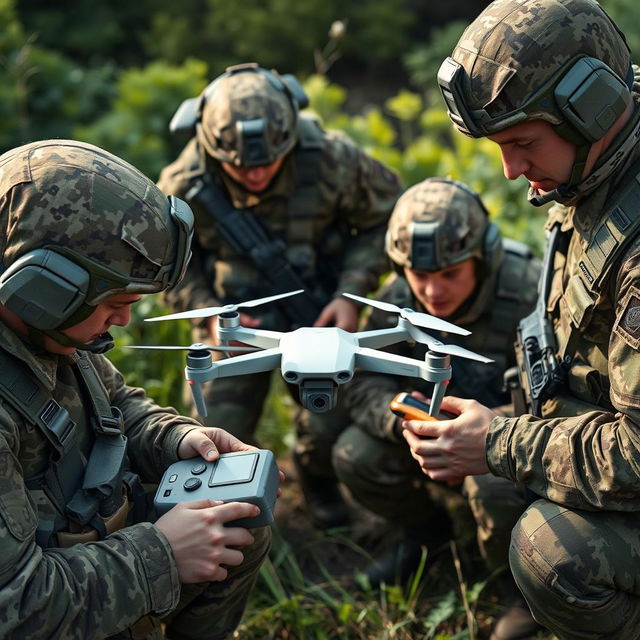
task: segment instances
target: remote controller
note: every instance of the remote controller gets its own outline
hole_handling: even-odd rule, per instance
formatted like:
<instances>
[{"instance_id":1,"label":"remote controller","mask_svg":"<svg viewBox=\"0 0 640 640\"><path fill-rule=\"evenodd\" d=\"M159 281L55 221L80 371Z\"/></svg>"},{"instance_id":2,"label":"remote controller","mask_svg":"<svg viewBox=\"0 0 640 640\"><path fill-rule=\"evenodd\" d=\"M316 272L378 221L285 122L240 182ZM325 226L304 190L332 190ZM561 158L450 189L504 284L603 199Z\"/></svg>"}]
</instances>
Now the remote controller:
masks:
<instances>
[{"instance_id":1,"label":"remote controller","mask_svg":"<svg viewBox=\"0 0 640 640\"><path fill-rule=\"evenodd\" d=\"M257 505L260 509L260 513L257 517L239 519L231 522L226 525L251 528L269 525L274 520L274 509L279 483L279 471L276 465L274 455L270 450L262 450L236 452L221 454L218 460L211 462L198 457L178 461L169 466L165 472L156 493L154 504L159 515L163 514L180 502L193 501L206 498L228 502L247 502Z\"/></svg>"}]
</instances>

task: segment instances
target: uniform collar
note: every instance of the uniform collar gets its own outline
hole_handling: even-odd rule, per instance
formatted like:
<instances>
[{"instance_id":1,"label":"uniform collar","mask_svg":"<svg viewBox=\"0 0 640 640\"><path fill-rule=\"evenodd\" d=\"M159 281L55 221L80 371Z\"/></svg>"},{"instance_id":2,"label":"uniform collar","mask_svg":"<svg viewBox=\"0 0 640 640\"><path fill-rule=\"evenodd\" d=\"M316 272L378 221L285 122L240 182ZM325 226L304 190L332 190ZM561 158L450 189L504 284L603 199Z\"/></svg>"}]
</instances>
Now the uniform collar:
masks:
<instances>
[{"instance_id":1,"label":"uniform collar","mask_svg":"<svg viewBox=\"0 0 640 640\"><path fill-rule=\"evenodd\" d=\"M0 343L5 351L14 357L22 361L47 390L53 390L56 384L58 367L61 363L61 359L65 361L73 361L77 360L77 355L67 356L46 353L38 351L31 345L20 337L3 322L0 320Z\"/></svg>"}]
</instances>

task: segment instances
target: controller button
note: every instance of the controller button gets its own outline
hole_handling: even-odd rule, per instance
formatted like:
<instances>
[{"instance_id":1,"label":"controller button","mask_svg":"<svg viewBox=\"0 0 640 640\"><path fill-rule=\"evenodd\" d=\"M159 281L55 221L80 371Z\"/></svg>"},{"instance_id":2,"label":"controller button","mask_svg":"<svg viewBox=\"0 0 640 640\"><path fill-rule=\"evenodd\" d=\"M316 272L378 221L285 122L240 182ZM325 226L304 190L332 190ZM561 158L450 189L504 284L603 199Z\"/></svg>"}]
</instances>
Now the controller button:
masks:
<instances>
[{"instance_id":1,"label":"controller button","mask_svg":"<svg viewBox=\"0 0 640 640\"><path fill-rule=\"evenodd\" d=\"M173 483L174 482L178 479L178 475L176 474L171 474L168 480L169 483Z\"/></svg>"},{"instance_id":2,"label":"controller button","mask_svg":"<svg viewBox=\"0 0 640 640\"><path fill-rule=\"evenodd\" d=\"M207 469L207 465L203 463L200 463L196 465L191 469L191 473L194 475L198 475L203 473Z\"/></svg>"},{"instance_id":3,"label":"controller button","mask_svg":"<svg viewBox=\"0 0 640 640\"><path fill-rule=\"evenodd\" d=\"M186 491L193 491L197 489L201 486L202 482L199 478L190 478L185 481L185 482L183 486Z\"/></svg>"}]
</instances>

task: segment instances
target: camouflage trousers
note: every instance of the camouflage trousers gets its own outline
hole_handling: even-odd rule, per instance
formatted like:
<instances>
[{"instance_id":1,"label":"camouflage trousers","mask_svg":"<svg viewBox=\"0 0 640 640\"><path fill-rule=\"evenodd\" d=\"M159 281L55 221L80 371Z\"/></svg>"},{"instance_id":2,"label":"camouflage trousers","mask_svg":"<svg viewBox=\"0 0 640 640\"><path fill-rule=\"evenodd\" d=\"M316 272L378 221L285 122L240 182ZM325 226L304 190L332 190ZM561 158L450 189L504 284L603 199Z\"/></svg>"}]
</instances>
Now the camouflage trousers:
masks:
<instances>
[{"instance_id":1,"label":"camouflage trousers","mask_svg":"<svg viewBox=\"0 0 640 640\"><path fill-rule=\"evenodd\" d=\"M517 584L525 596L536 619L563 640L603 639L612 640L640 640L640 513L573 510L544 500L537 500L526 511L514 528L510 550L510 564Z\"/></svg>"},{"instance_id":2,"label":"camouflage trousers","mask_svg":"<svg viewBox=\"0 0 640 640\"><path fill-rule=\"evenodd\" d=\"M392 522L404 527L433 527L433 516L439 512L432 502L429 488L433 483L427 478L411 455L407 444L403 442L393 442L374 437L356 426L350 426L341 433L334 448L333 459L338 478L347 486L355 499L366 508ZM510 481L488 474L466 479L463 489L477 525L477 535L481 552L491 569L507 565L511 530L524 510L524 498L521 491Z\"/></svg>"},{"instance_id":3,"label":"camouflage trousers","mask_svg":"<svg viewBox=\"0 0 640 640\"><path fill-rule=\"evenodd\" d=\"M244 560L240 566L228 568L228 577L225 581L182 585L180 599L177 607L171 612L161 618L152 615L144 617L137 625L114 636L110 636L107 640L223 640L231 637L242 617L248 598L255 583L259 569L270 548L271 538L271 530L268 526L250 530L255 539L253 544L243 548Z\"/></svg>"}]
</instances>

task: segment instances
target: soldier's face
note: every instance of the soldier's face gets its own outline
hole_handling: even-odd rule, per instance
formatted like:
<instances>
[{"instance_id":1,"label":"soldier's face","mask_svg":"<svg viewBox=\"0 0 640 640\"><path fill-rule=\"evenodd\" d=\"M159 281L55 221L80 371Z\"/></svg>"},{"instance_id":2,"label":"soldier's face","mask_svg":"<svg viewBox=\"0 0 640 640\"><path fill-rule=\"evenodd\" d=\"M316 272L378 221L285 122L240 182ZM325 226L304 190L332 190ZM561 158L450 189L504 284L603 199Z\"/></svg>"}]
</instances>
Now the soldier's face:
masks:
<instances>
[{"instance_id":1,"label":"soldier's face","mask_svg":"<svg viewBox=\"0 0 640 640\"><path fill-rule=\"evenodd\" d=\"M108 297L97 305L93 313L82 321L62 331L66 336L80 343L88 344L92 342L112 326L126 326L130 320L131 306L143 297L138 294L117 294ZM74 352L76 348L63 346L46 335L45 340L45 348L52 353L69 354Z\"/></svg>"},{"instance_id":2,"label":"soldier's face","mask_svg":"<svg viewBox=\"0 0 640 640\"><path fill-rule=\"evenodd\" d=\"M469 258L464 261L441 270L433 272L404 268L404 273L414 295L429 314L442 318L450 317L469 297L473 292L476 286L477 280L475 269L474 258Z\"/></svg>"},{"instance_id":3,"label":"soldier's face","mask_svg":"<svg viewBox=\"0 0 640 640\"><path fill-rule=\"evenodd\" d=\"M546 193L569 181L570 176L576 153L576 147L556 134L550 123L542 120L534 120L521 123L487 137L500 146L504 175L510 180L514 180L521 176L525 177L533 188L542 193Z\"/></svg>"},{"instance_id":4,"label":"soldier's face","mask_svg":"<svg viewBox=\"0 0 640 640\"><path fill-rule=\"evenodd\" d=\"M223 169L230 177L241 185L246 189L254 193L259 193L265 190L271 183L282 165L284 158L280 157L269 165L253 167L237 167L229 163L222 162L221 164Z\"/></svg>"}]
</instances>

